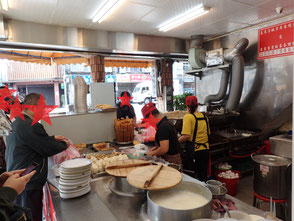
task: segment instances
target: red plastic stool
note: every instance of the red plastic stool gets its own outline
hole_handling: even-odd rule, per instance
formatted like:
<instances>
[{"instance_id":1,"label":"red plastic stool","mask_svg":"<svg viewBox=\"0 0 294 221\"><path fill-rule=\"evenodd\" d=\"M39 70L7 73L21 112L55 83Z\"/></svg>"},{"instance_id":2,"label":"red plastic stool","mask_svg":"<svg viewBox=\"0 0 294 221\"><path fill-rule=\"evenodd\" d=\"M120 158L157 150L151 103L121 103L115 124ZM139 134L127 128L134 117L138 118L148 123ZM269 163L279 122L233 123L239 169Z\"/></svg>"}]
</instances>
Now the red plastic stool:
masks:
<instances>
[{"instance_id":1,"label":"red plastic stool","mask_svg":"<svg viewBox=\"0 0 294 221\"><path fill-rule=\"evenodd\" d=\"M270 199L262 196L254 192L254 197L253 206L257 208L260 208L260 205L262 201L265 202L270 202ZM272 202L276 202L274 203L279 204L283 206L284 210L284 214L285 220L289 220L287 219L287 215L288 207L287 200L283 199L272 199Z\"/></svg>"}]
</instances>

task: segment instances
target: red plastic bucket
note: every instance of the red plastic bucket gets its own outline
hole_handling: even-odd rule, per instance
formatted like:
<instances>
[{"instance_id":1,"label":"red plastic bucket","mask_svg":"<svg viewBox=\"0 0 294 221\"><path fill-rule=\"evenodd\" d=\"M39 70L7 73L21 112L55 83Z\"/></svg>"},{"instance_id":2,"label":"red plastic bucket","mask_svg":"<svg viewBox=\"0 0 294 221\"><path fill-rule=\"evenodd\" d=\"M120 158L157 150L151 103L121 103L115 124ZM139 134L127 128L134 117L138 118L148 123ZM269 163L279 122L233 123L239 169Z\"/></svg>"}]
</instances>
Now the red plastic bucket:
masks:
<instances>
[{"instance_id":1,"label":"red plastic bucket","mask_svg":"<svg viewBox=\"0 0 294 221\"><path fill-rule=\"evenodd\" d=\"M238 178L234 178L230 179L221 177L218 176L219 173L224 172L223 170L217 170L215 173L216 179L221 182L226 184L226 187L228 191L227 194L231 195L232 196L236 196L237 192L237 185L240 178L240 172L235 170L231 170L235 173L238 173L239 177Z\"/></svg>"}]
</instances>

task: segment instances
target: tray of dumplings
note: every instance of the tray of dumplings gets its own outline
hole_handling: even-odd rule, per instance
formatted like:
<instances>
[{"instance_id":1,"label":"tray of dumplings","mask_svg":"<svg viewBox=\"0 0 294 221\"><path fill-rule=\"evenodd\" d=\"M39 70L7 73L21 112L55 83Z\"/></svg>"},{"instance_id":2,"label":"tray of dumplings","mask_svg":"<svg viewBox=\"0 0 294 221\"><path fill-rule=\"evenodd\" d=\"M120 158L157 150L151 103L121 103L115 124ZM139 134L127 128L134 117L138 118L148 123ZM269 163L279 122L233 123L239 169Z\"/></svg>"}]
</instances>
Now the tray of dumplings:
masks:
<instances>
[{"instance_id":1,"label":"tray of dumplings","mask_svg":"<svg viewBox=\"0 0 294 221\"><path fill-rule=\"evenodd\" d=\"M110 163L116 161L129 159L129 157L125 154L118 152L113 152L109 154L94 153L88 154L87 154L84 156L92 161L91 170L91 177L93 178L95 178L106 175L108 174L105 172L105 167Z\"/></svg>"}]
</instances>

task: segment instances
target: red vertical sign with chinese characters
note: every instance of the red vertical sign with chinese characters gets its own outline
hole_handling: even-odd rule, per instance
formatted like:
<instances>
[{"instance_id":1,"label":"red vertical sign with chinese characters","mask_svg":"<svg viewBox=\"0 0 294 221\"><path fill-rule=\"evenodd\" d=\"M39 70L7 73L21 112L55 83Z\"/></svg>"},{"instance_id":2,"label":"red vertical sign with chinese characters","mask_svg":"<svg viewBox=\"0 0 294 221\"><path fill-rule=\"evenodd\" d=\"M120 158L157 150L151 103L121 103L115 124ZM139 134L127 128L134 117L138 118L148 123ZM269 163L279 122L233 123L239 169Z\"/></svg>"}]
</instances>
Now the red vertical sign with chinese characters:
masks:
<instances>
[{"instance_id":1,"label":"red vertical sign with chinese characters","mask_svg":"<svg viewBox=\"0 0 294 221\"><path fill-rule=\"evenodd\" d=\"M258 60L260 60L277 57L292 55L294 54L294 20L291 20L286 22L271 26L264 28L258 30Z\"/></svg>"}]
</instances>

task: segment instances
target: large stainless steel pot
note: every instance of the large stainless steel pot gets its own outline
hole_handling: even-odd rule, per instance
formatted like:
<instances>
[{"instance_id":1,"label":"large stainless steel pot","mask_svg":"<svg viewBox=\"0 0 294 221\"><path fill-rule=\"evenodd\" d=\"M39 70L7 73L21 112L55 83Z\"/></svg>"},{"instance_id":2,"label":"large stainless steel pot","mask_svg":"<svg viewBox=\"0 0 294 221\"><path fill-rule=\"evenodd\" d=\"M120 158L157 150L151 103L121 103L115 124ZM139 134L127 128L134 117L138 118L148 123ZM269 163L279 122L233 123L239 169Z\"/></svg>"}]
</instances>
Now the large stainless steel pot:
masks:
<instances>
[{"instance_id":1,"label":"large stainless steel pot","mask_svg":"<svg viewBox=\"0 0 294 221\"><path fill-rule=\"evenodd\" d=\"M139 197L146 198L146 195L147 191L143 189L139 189L132 186L128 183L126 178L122 177L114 177L114 178L110 183L109 187L111 191L117 194L122 196L135 197Z\"/></svg>"},{"instance_id":2,"label":"large stainless steel pot","mask_svg":"<svg viewBox=\"0 0 294 221\"><path fill-rule=\"evenodd\" d=\"M272 197L274 199L287 199L289 191L286 187L286 180L287 176L290 176L290 169L291 161L288 159L283 157L272 155L251 155L254 162L254 191L260 195L268 198Z\"/></svg>"},{"instance_id":3,"label":"large stainless steel pot","mask_svg":"<svg viewBox=\"0 0 294 221\"><path fill-rule=\"evenodd\" d=\"M149 218L153 221L190 221L194 219L201 218L210 218L212 213L211 206L212 195L209 189L199 184L191 182L183 181L177 186L167 190L155 191L148 191L147 196L147 214ZM154 197L167 192L175 192L173 191L180 192L184 190L189 191L200 194L206 198L208 202L204 206L196 208L185 210L176 210L162 207L157 204L153 201Z\"/></svg>"}]
</instances>

